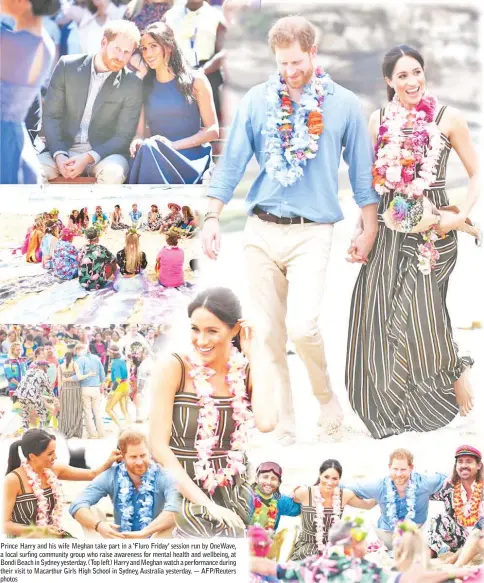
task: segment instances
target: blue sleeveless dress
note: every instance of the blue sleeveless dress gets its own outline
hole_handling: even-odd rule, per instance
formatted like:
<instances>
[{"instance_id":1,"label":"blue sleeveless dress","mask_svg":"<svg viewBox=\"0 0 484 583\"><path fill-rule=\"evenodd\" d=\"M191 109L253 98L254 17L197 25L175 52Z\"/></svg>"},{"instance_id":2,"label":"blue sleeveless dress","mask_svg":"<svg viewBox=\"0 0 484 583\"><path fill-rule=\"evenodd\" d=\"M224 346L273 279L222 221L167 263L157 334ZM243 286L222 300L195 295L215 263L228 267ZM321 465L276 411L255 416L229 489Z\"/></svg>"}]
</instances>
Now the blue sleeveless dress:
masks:
<instances>
[{"instance_id":1,"label":"blue sleeveless dress","mask_svg":"<svg viewBox=\"0 0 484 583\"><path fill-rule=\"evenodd\" d=\"M0 100L0 184L35 184L40 182L40 168L35 150L28 135L24 121L30 108L50 70L54 58L55 46L44 30L42 38L24 30L14 31L1 22L0 27L0 51L3 57L0 61L0 79L1 83ZM41 43L44 47L44 55L41 72L32 86L27 84L30 71L34 58Z\"/></svg>"},{"instance_id":2,"label":"blue sleeveless dress","mask_svg":"<svg viewBox=\"0 0 484 583\"><path fill-rule=\"evenodd\" d=\"M202 175L210 166L211 158L211 144L206 144L192 148L177 151L156 138L156 134L165 137L172 141L176 141L198 133L202 126L201 116L197 102L189 103L179 90L175 79L166 83L161 83L154 79L153 87L145 97L145 117L152 137L146 140L138 151L131 169L129 179L129 184L195 184L201 181Z\"/></svg>"}]
</instances>

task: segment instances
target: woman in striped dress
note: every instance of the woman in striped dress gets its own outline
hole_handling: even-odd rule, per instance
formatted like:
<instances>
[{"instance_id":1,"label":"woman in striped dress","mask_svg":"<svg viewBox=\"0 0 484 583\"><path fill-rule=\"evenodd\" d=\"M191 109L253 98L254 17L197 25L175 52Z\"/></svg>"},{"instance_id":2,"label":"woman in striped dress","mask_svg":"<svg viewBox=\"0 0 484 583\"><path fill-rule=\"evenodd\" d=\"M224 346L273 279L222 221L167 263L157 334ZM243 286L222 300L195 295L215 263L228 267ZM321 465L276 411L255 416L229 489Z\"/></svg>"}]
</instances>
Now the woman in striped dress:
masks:
<instances>
[{"instance_id":1,"label":"woman in striped dress","mask_svg":"<svg viewBox=\"0 0 484 583\"><path fill-rule=\"evenodd\" d=\"M73 360L74 354L68 351L65 355L65 361L60 367L61 378L60 397L60 407L59 430L67 440L74 437L82 438L83 421L82 390L79 383L76 379L76 373L75 364Z\"/></svg>"},{"instance_id":2,"label":"woman in striped dress","mask_svg":"<svg viewBox=\"0 0 484 583\"><path fill-rule=\"evenodd\" d=\"M247 473L246 445L253 414L256 426L262 431L272 431L275 425L276 417L271 395L271 387L263 387L253 383L249 370L252 354L251 328L243 321L240 303L232 291L225 288L213 288L201 292L189 306L188 311L192 329L191 340L193 348L189 353L172 355L151 377L156 380L153 389L150 418L150 438L153 455L158 462L173 473L183 497L182 508L176 520L176 535L183 537L210 537L219 536L242 537L249 522L251 491Z\"/></svg>"},{"instance_id":3,"label":"woman in striped dress","mask_svg":"<svg viewBox=\"0 0 484 583\"><path fill-rule=\"evenodd\" d=\"M301 486L294 491L294 501L301 504L301 532L296 542L291 560L302 560L307 557L325 553L328 541L328 533L333 524L341 518L345 505L363 509L371 509L377 504L375 500L362 500L351 491L340 487L340 482L342 475L342 466L337 460L328 459L320 466L318 479L313 487Z\"/></svg>"},{"instance_id":4,"label":"woman in striped dress","mask_svg":"<svg viewBox=\"0 0 484 583\"><path fill-rule=\"evenodd\" d=\"M429 188L423 194L440 210L441 218L436 230L439 237L434 243L438 256L434 267L426 273L421 270L424 238L421 233L402 233L387 227L382 218L394 196L394 190L383 193L378 211L379 217L378 231L372 250L367 259L355 257L354 246L349 249L352 259L363 263L353 294L350 316L346 370L346 384L351 404L375 438L382 438L408 431L430 431L448 425L459 412L465 416L472 408L473 398L468 379L468 372L473 363L472 358L459 356L453 337L446 301L449 279L456 263L457 253L457 229L462 227L479 194L478 159L464 117L454 108L436 106L433 100L433 120L440 130L441 148L433 170L437 180L429 180ZM425 93L424 61L418 50L400 44L386 54L383 63L383 73L388 86L389 108L402 107L414 113L427 107L433 98ZM468 194L459 212L441 211L450 204L445 189L447 159L453 147L469 175ZM392 120L382 110L372 113L369 126L374 145L380 136L392 140ZM413 144L418 143L419 136L413 136L413 116L395 139L406 138L402 158L414 156ZM414 184L416 176L421 176L422 166L418 165L413 175L407 176L407 166L398 169L405 180ZM380 158L376 160L373 172L378 186ZM424 156L431 157L432 149L426 148Z\"/></svg>"},{"instance_id":5,"label":"woman in striped dress","mask_svg":"<svg viewBox=\"0 0 484 583\"><path fill-rule=\"evenodd\" d=\"M118 450L114 451L103 465L95 470L78 468L65 464L61 464L56 461L56 437L42 429L32 429L25 432L21 439L14 442L10 445L7 472L4 482L4 533L10 537L49 538L61 538L69 536L62 528L63 499L61 486L58 480L83 481L90 481L122 458ZM21 461L19 454L19 446L26 461Z\"/></svg>"}]
</instances>

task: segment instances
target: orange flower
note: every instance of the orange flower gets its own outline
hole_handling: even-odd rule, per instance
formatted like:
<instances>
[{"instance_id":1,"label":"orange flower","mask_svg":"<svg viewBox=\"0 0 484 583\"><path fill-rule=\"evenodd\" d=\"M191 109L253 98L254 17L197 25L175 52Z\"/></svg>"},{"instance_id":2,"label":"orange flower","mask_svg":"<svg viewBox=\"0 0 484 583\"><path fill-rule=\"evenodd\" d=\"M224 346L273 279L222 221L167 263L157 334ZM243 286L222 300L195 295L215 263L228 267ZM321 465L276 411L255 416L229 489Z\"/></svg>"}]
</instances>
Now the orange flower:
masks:
<instances>
[{"instance_id":1,"label":"orange flower","mask_svg":"<svg viewBox=\"0 0 484 583\"><path fill-rule=\"evenodd\" d=\"M321 135L324 129L323 116L319 111L310 111L307 122L308 129L310 134L317 135Z\"/></svg>"},{"instance_id":2,"label":"orange flower","mask_svg":"<svg viewBox=\"0 0 484 583\"><path fill-rule=\"evenodd\" d=\"M415 160L412 158L404 158L402 159L401 160L401 165L405 167L406 166L410 166L414 164Z\"/></svg>"},{"instance_id":3,"label":"orange flower","mask_svg":"<svg viewBox=\"0 0 484 583\"><path fill-rule=\"evenodd\" d=\"M292 131L292 124L287 123L280 126L279 131L281 132L288 131Z\"/></svg>"},{"instance_id":4,"label":"orange flower","mask_svg":"<svg viewBox=\"0 0 484 583\"><path fill-rule=\"evenodd\" d=\"M293 113L293 108L292 103L290 98L286 97L282 97L281 101L282 107L282 108L286 110L289 115Z\"/></svg>"}]
</instances>

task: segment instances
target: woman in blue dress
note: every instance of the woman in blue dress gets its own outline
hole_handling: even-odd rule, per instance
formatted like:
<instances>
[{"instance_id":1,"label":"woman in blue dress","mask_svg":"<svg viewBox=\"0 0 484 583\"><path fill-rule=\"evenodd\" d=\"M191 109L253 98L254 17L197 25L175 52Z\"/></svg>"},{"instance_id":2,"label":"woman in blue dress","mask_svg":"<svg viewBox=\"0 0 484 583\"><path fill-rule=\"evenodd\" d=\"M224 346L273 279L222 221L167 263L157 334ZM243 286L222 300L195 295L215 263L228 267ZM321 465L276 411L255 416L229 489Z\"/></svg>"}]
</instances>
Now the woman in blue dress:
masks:
<instances>
[{"instance_id":1,"label":"woman in blue dress","mask_svg":"<svg viewBox=\"0 0 484 583\"><path fill-rule=\"evenodd\" d=\"M55 47L42 24L42 16L54 14L59 8L59 0L2 0L1 11L15 20L15 31L4 23L0 24L0 52L3 57L0 62L0 81L1 85L0 100L0 184L33 184L40 183L40 167L37 161L36 153L28 135L24 121L33 102L40 92L42 85L50 71L54 59Z\"/></svg>"},{"instance_id":2,"label":"woman in blue dress","mask_svg":"<svg viewBox=\"0 0 484 583\"><path fill-rule=\"evenodd\" d=\"M133 159L129 180L130 184L195 184L200 182L205 171L211 166L211 142L218 138L219 130L211 86L205 75L193 71L187 63L176 43L172 30L164 23L158 22L148 26L141 37L141 52L149 70L144 79L144 106L138 128L138 135L131 144L130 152Z\"/></svg>"}]
</instances>

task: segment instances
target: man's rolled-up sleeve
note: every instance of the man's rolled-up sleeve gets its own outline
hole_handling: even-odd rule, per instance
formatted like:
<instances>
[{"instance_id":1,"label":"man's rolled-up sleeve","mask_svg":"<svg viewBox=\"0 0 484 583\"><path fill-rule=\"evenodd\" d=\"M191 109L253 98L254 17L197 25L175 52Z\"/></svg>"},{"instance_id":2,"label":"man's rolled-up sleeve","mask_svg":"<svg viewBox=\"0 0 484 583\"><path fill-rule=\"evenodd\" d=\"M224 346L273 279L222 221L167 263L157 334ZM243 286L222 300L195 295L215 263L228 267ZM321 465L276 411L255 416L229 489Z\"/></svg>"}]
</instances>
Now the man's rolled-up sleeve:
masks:
<instances>
[{"instance_id":1,"label":"man's rolled-up sleeve","mask_svg":"<svg viewBox=\"0 0 484 583\"><path fill-rule=\"evenodd\" d=\"M102 473L93 480L80 494L73 502L69 508L69 512L74 518L77 511L82 508L89 508L95 505L104 497L113 495L113 490L112 469L111 469Z\"/></svg>"},{"instance_id":2,"label":"man's rolled-up sleeve","mask_svg":"<svg viewBox=\"0 0 484 583\"><path fill-rule=\"evenodd\" d=\"M181 496L177 488L175 481L169 473L163 472L159 478L162 482L162 489L165 501L163 511L179 512L181 504Z\"/></svg>"}]
</instances>

